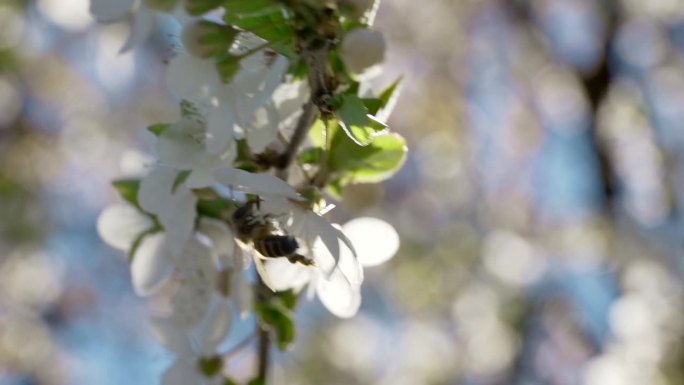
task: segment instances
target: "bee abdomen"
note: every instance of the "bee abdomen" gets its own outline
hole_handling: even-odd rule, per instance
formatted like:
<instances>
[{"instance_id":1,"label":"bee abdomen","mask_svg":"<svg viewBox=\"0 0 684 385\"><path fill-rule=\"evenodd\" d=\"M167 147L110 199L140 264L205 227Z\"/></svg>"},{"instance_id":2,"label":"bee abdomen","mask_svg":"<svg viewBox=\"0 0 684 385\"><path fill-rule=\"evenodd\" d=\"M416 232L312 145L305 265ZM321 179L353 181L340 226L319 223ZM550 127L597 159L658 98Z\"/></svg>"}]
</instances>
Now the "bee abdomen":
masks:
<instances>
[{"instance_id":1,"label":"bee abdomen","mask_svg":"<svg viewBox=\"0 0 684 385\"><path fill-rule=\"evenodd\" d=\"M278 257L287 256L296 252L299 246L294 237L285 235L269 235L254 241L254 247L258 252L267 257Z\"/></svg>"}]
</instances>

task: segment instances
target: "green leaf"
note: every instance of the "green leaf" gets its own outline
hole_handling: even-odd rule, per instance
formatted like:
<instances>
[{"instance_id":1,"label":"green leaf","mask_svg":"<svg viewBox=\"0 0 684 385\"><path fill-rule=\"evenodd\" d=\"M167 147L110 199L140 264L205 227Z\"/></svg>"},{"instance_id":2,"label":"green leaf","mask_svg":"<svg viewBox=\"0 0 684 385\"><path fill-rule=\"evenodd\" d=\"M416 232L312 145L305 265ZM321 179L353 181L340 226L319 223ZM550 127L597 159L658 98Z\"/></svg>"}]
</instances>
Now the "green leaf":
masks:
<instances>
[{"instance_id":1,"label":"green leaf","mask_svg":"<svg viewBox=\"0 0 684 385\"><path fill-rule=\"evenodd\" d=\"M381 109L383 105L383 101L379 98L363 98L361 99L369 114L374 115Z\"/></svg>"},{"instance_id":2,"label":"green leaf","mask_svg":"<svg viewBox=\"0 0 684 385\"><path fill-rule=\"evenodd\" d=\"M117 180L112 182L113 187L117 190L120 196L126 201L130 203L139 209L141 209L137 197L140 186L140 179L123 179L121 180Z\"/></svg>"},{"instance_id":3,"label":"green leaf","mask_svg":"<svg viewBox=\"0 0 684 385\"><path fill-rule=\"evenodd\" d=\"M224 2L224 7L226 11L224 15L224 21L241 29L249 31L268 41L270 48L283 55L293 59L297 57L294 44L295 40L295 32L293 26L293 17L292 12L277 1L271 0L229 0Z\"/></svg>"},{"instance_id":4,"label":"green leaf","mask_svg":"<svg viewBox=\"0 0 684 385\"><path fill-rule=\"evenodd\" d=\"M321 119L317 119L312 126L309 131L309 138L314 146L319 147L325 147L325 133L326 131L325 124Z\"/></svg>"},{"instance_id":5,"label":"green leaf","mask_svg":"<svg viewBox=\"0 0 684 385\"><path fill-rule=\"evenodd\" d=\"M223 198L218 198L216 199L202 199L198 200L197 207L197 211L198 215L218 219L226 219L226 213L235 207L235 204L231 201L227 199Z\"/></svg>"},{"instance_id":6,"label":"green leaf","mask_svg":"<svg viewBox=\"0 0 684 385\"><path fill-rule=\"evenodd\" d=\"M278 4L271 0L224 0L223 2L226 13L230 13L240 18L257 16L273 12L274 8L277 10L281 7ZM226 15L226 17L231 17L231 15Z\"/></svg>"},{"instance_id":7,"label":"green leaf","mask_svg":"<svg viewBox=\"0 0 684 385\"><path fill-rule=\"evenodd\" d=\"M382 102L383 109L389 102L395 94L401 84L403 80L403 74L389 86L380 93L379 98Z\"/></svg>"},{"instance_id":8,"label":"green leaf","mask_svg":"<svg viewBox=\"0 0 684 385\"><path fill-rule=\"evenodd\" d=\"M213 356L211 357L203 357L198 360L198 366L201 372L207 377L212 377L219 373L223 365L223 361L221 356Z\"/></svg>"},{"instance_id":9,"label":"green leaf","mask_svg":"<svg viewBox=\"0 0 684 385\"><path fill-rule=\"evenodd\" d=\"M264 380L258 378L256 378L252 380L246 385L266 385Z\"/></svg>"},{"instance_id":10,"label":"green leaf","mask_svg":"<svg viewBox=\"0 0 684 385\"><path fill-rule=\"evenodd\" d=\"M341 201L342 199L342 191L343 185L342 180L343 179L339 178L331 182L326 186L326 190L331 197L336 200Z\"/></svg>"},{"instance_id":11,"label":"green leaf","mask_svg":"<svg viewBox=\"0 0 684 385\"><path fill-rule=\"evenodd\" d=\"M169 123L157 123L159 124L154 124L147 127L147 130L154 134L154 135L158 137L159 136L171 126L171 124Z\"/></svg>"},{"instance_id":12,"label":"green leaf","mask_svg":"<svg viewBox=\"0 0 684 385\"><path fill-rule=\"evenodd\" d=\"M291 345L295 337L295 328L292 311L286 307L282 300L275 296L272 300L266 303L256 304L256 310L262 322L272 327L275 332L277 346L281 350L287 350Z\"/></svg>"},{"instance_id":13,"label":"green leaf","mask_svg":"<svg viewBox=\"0 0 684 385\"><path fill-rule=\"evenodd\" d=\"M277 292L275 295L287 309L294 310L296 306L298 301L298 297L294 290L287 290L285 291Z\"/></svg>"},{"instance_id":14,"label":"green leaf","mask_svg":"<svg viewBox=\"0 0 684 385\"><path fill-rule=\"evenodd\" d=\"M375 137L369 145L361 147L337 130L333 137L328 162L329 171L341 173L346 183L375 183L388 179L402 166L406 158L407 148L404 138L395 133L391 133Z\"/></svg>"},{"instance_id":15,"label":"green leaf","mask_svg":"<svg viewBox=\"0 0 684 385\"><path fill-rule=\"evenodd\" d=\"M372 138L383 133L386 128L385 124L377 125L378 121L368 114L368 110L361 99L354 95L343 95L342 99L342 103L338 111L337 110L340 125L346 134L359 146L366 146L371 142Z\"/></svg>"},{"instance_id":16,"label":"green leaf","mask_svg":"<svg viewBox=\"0 0 684 385\"><path fill-rule=\"evenodd\" d=\"M234 380L230 378L226 377L225 376L222 385L238 385L238 383Z\"/></svg>"},{"instance_id":17,"label":"green leaf","mask_svg":"<svg viewBox=\"0 0 684 385\"><path fill-rule=\"evenodd\" d=\"M382 106L379 111L374 114L375 115L382 116L383 120L387 118L389 113L394 107L399 97L400 93L400 88L404 76L400 76L393 83L380 93L379 98L382 102Z\"/></svg>"},{"instance_id":18,"label":"green leaf","mask_svg":"<svg viewBox=\"0 0 684 385\"><path fill-rule=\"evenodd\" d=\"M323 149L320 147L311 147L313 148L308 148L304 150L299 154L298 159L299 164L317 164L321 161L321 157L323 153Z\"/></svg>"},{"instance_id":19,"label":"green leaf","mask_svg":"<svg viewBox=\"0 0 684 385\"><path fill-rule=\"evenodd\" d=\"M225 0L184 0L185 9L191 16L198 16L206 13L220 6Z\"/></svg>"},{"instance_id":20,"label":"green leaf","mask_svg":"<svg viewBox=\"0 0 684 385\"><path fill-rule=\"evenodd\" d=\"M235 74L239 71L240 67L240 60L242 59L227 52L217 57L216 63L216 68L222 81L225 83L229 83Z\"/></svg>"}]
</instances>

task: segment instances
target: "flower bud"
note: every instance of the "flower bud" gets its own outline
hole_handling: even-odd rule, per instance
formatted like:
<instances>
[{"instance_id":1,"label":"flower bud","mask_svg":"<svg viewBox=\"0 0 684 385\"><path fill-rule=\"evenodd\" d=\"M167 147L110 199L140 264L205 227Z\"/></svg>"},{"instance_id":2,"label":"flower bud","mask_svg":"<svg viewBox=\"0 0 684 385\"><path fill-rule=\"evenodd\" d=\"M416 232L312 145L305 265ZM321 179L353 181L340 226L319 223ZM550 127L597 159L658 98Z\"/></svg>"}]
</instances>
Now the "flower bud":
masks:
<instances>
[{"instance_id":1,"label":"flower bud","mask_svg":"<svg viewBox=\"0 0 684 385\"><path fill-rule=\"evenodd\" d=\"M144 0L144 4L150 8L158 11L165 12L171 12L176 6L179 0Z\"/></svg>"},{"instance_id":2,"label":"flower bud","mask_svg":"<svg viewBox=\"0 0 684 385\"><path fill-rule=\"evenodd\" d=\"M350 72L359 74L372 67L381 63L384 59L386 44L383 36L380 32L363 28L359 28L350 31L344 38L341 48L342 59Z\"/></svg>"},{"instance_id":3,"label":"flower bud","mask_svg":"<svg viewBox=\"0 0 684 385\"><path fill-rule=\"evenodd\" d=\"M227 25L215 23L205 20L199 20L194 22L186 24L183 29L181 37L186 50L191 54L198 57L205 58L226 52L230 48L237 33L237 31Z\"/></svg>"}]
</instances>

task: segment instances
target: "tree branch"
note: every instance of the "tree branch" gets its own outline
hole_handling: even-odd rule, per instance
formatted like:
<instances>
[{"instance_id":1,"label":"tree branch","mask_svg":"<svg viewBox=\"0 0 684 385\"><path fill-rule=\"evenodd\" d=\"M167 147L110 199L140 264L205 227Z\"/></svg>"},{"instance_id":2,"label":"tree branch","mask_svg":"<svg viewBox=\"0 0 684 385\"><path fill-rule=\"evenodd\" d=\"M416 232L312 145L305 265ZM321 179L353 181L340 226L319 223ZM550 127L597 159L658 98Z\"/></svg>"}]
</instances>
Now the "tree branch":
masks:
<instances>
[{"instance_id":1,"label":"tree branch","mask_svg":"<svg viewBox=\"0 0 684 385\"><path fill-rule=\"evenodd\" d=\"M277 168L278 166L277 176L282 179L287 179L287 170L294 159L300 146L314 122L318 112L316 107L312 100L310 100L303 106L303 111L292 136L285 151L278 160Z\"/></svg>"}]
</instances>

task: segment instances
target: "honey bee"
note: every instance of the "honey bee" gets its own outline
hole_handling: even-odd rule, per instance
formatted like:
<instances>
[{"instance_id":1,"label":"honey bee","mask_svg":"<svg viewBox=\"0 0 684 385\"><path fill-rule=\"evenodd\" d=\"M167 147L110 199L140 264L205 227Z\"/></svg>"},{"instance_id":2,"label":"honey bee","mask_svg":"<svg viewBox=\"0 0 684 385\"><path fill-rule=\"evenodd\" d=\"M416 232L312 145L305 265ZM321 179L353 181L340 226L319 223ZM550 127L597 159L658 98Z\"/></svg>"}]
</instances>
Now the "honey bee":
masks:
<instances>
[{"instance_id":1,"label":"honey bee","mask_svg":"<svg viewBox=\"0 0 684 385\"><path fill-rule=\"evenodd\" d=\"M250 200L235 210L232 219L239 237L244 242L251 242L255 250L265 257L270 258L286 257L291 263L298 263L309 266L314 264L313 260L298 253L299 245L296 239L292 236L285 234L280 228L272 216L257 213L259 206L259 200Z\"/></svg>"}]
</instances>

